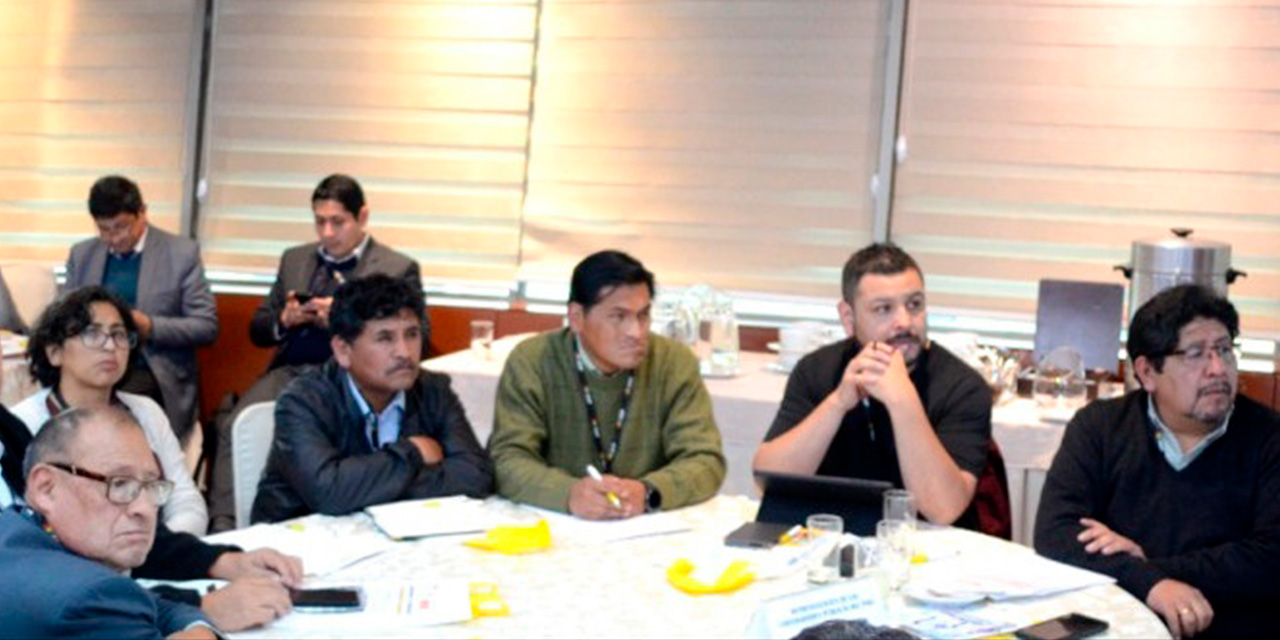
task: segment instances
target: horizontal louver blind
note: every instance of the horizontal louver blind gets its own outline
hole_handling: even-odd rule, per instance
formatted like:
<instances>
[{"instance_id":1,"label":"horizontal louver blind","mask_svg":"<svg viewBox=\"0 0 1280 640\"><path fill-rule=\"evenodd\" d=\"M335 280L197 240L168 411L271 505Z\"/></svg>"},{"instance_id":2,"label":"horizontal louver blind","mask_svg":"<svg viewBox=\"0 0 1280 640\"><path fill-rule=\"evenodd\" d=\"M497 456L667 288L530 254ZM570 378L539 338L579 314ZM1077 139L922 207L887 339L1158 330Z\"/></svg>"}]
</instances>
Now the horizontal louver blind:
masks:
<instances>
[{"instance_id":1,"label":"horizontal louver blind","mask_svg":"<svg viewBox=\"0 0 1280 640\"><path fill-rule=\"evenodd\" d=\"M190 109L192 55L199 10L195 0L162 2L109 0L49 1L0 0L0 231L0 260L24 260L62 264L71 245L95 233L85 200L95 179L110 173L125 174L140 184L152 223L176 233L179 229L184 196L185 147L194 111Z\"/></svg>"},{"instance_id":2,"label":"horizontal louver blind","mask_svg":"<svg viewBox=\"0 0 1280 640\"><path fill-rule=\"evenodd\" d=\"M732 289L835 296L842 260L870 238L872 209L869 192L878 130L885 23L881 2L790 0L677 0L599 1L545 0L542 8L528 192L524 218L522 277L566 281L573 265L588 253L610 246L634 253L667 284L706 282Z\"/></svg>"},{"instance_id":3,"label":"horizontal louver blind","mask_svg":"<svg viewBox=\"0 0 1280 640\"><path fill-rule=\"evenodd\" d=\"M533 0L501 2L222 0L216 3L207 143L208 194L199 221L207 264L232 268L274 268L284 247L316 239L310 211L310 191L329 172L349 173L362 183L371 212L370 231L380 241L419 259L426 278L511 279L515 274L526 149L536 7Z\"/></svg>"},{"instance_id":4,"label":"horizontal louver blind","mask_svg":"<svg viewBox=\"0 0 1280 640\"><path fill-rule=\"evenodd\" d=\"M950 306L1028 311L1034 308L1038 278L1125 282L1111 267L1128 262L1132 240L1169 237L1169 227L1192 227L1197 237L1231 243L1234 266L1250 274L1229 289L1248 331L1280 331L1280 95L1280 8L1271 2L1167 3L1106 1L915 0L910 7L902 120L910 154L898 171L891 235L919 258L928 274L931 302Z\"/></svg>"}]
</instances>

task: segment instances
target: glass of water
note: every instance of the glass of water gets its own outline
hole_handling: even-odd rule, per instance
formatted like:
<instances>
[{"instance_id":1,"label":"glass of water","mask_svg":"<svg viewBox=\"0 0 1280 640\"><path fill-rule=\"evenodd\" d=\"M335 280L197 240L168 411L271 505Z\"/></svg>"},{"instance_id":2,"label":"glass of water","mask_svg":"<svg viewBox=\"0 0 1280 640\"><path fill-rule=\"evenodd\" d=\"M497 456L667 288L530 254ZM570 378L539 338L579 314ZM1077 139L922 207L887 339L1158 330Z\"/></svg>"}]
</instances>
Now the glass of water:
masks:
<instances>
[{"instance_id":1,"label":"glass of water","mask_svg":"<svg viewBox=\"0 0 1280 640\"><path fill-rule=\"evenodd\" d=\"M485 360L493 359L492 349L495 327L493 320L472 320L470 324L471 334L470 347L474 358Z\"/></svg>"},{"instance_id":2,"label":"glass of water","mask_svg":"<svg viewBox=\"0 0 1280 640\"><path fill-rule=\"evenodd\" d=\"M905 489L892 489L884 492L883 505L883 519L887 521L899 521L906 522L913 530L916 526L918 515L916 502L912 493Z\"/></svg>"},{"instance_id":3,"label":"glass of water","mask_svg":"<svg viewBox=\"0 0 1280 640\"><path fill-rule=\"evenodd\" d=\"M898 590L908 581L912 552L912 535L914 531L914 523L909 524L902 520L882 520L877 525L876 535L879 553L879 566L891 590Z\"/></svg>"},{"instance_id":4,"label":"glass of water","mask_svg":"<svg viewBox=\"0 0 1280 640\"><path fill-rule=\"evenodd\" d=\"M810 544L817 545L807 576L810 583L824 584L838 580L840 576L840 544L843 532L843 520L840 516L831 514L815 514L808 516L806 522L807 534L812 538Z\"/></svg>"}]
</instances>

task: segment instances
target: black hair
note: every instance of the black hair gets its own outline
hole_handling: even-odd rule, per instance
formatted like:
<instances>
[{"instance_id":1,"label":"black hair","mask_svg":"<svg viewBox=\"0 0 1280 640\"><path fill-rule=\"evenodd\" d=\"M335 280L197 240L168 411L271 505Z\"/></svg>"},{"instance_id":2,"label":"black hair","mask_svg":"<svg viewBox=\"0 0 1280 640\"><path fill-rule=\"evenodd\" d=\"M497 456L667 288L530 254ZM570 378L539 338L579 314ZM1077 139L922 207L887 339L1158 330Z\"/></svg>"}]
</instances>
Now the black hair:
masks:
<instances>
[{"instance_id":1,"label":"black hair","mask_svg":"<svg viewBox=\"0 0 1280 640\"><path fill-rule=\"evenodd\" d=\"M1179 334L1182 328L1198 318L1217 320L1225 326L1233 340L1239 335L1239 316L1233 305L1210 288L1196 284L1183 284L1163 290L1143 304L1134 315L1130 323L1126 350L1131 361L1135 363L1138 357L1145 357L1158 372L1162 371L1165 358L1178 348Z\"/></svg>"},{"instance_id":2,"label":"black hair","mask_svg":"<svg viewBox=\"0 0 1280 640\"><path fill-rule=\"evenodd\" d=\"M60 381L60 367L53 365L48 358L47 347L61 345L68 340L79 335L93 322L91 307L93 303L104 302L116 308L128 333L137 335L137 328L128 305L118 296L101 286L89 285L72 291L50 304L41 314L31 334L28 345L29 368L32 376L44 387L55 387ZM131 349L128 367L120 380L126 379L133 365L138 348Z\"/></svg>"},{"instance_id":3,"label":"black hair","mask_svg":"<svg viewBox=\"0 0 1280 640\"><path fill-rule=\"evenodd\" d=\"M88 205L91 216L95 219L103 220L113 218L122 213L127 213L136 215L142 211L144 204L140 190L134 182L122 176L116 175L110 175L101 178L94 183L89 194Z\"/></svg>"},{"instance_id":4,"label":"black hair","mask_svg":"<svg viewBox=\"0 0 1280 640\"><path fill-rule=\"evenodd\" d=\"M923 282L923 272L913 258L894 243L885 242L871 244L853 253L844 265L842 275L842 296L846 303L853 304L859 282L866 274L894 275L910 270L917 271Z\"/></svg>"},{"instance_id":5,"label":"black hair","mask_svg":"<svg viewBox=\"0 0 1280 640\"><path fill-rule=\"evenodd\" d=\"M382 274L375 274L350 280L340 286L335 293L329 316L330 333L350 344L356 340L370 321L397 317L405 309L411 310L423 329L423 341L427 342L428 336L425 327L425 304L422 291L415 289L406 279L398 279Z\"/></svg>"},{"instance_id":6,"label":"black hair","mask_svg":"<svg viewBox=\"0 0 1280 640\"><path fill-rule=\"evenodd\" d=\"M68 462L66 458L70 447L81 427L92 421L102 420L111 426L141 428L135 417L128 411L112 405L106 405L99 407L77 407L68 409L53 416L45 422L36 434L26 450L23 461L23 478L28 477L36 464L48 462Z\"/></svg>"},{"instance_id":7,"label":"black hair","mask_svg":"<svg viewBox=\"0 0 1280 640\"><path fill-rule=\"evenodd\" d=\"M366 204L362 188L356 180L348 175L335 173L326 177L316 186L311 199L313 207L320 201L331 200L338 202L354 217L358 218L361 210Z\"/></svg>"},{"instance_id":8,"label":"black hair","mask_svg":"<svg viewBox=\"0 0 1280 640\"><path fill-rule=\"evenodd\" d=\"M569 302L581 304L586 312L617 286L645 284L652 298L655 290L654 276L637 260L624 252L613 250L604 250L593 254L582 260L574 269L571 281Z\"/></svg>"}]
</instances>

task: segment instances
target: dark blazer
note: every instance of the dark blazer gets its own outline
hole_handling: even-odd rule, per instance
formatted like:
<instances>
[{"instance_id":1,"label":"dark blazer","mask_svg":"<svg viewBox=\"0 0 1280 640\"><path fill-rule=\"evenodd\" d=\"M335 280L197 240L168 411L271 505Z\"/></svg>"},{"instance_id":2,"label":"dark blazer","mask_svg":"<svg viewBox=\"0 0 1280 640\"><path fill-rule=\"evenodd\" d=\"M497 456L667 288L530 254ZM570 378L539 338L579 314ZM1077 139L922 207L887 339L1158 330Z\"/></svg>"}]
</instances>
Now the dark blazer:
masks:
<instances>
[{"instance_id":1,"label":"dark blazer","mask_svg":"<svg viewBox=\"0 0 1280 640\"><path fill-rule=\"evenodd\" d=\"M291 332L286 332L281 338L277 338L275 331L280 315L286 304L288 291L304 292L309 288L313 274L320 268L321 261L318 254L319 242L313 242L289 248L282 256L276 279L267 297L256 310L250 325L250 337L253 343L260 347L275 347L289 341ZM373 274L384 274L396 278L406 278L418 292L422 290L419 266L413 259L379 243L371 237L354 270L354 277L362 277ZM278 349L271 362L270 368L296 363L282 361L285 349ZM429 330L429 324L423 330Z\"/></svg>"},{"instance_id":2,"label":"dark blazer","mask_svg":"<svg viewBox=\"0 0 1280 640\"><path fill-rule=\"evenodd\" d=\"M481 497L492 493L494 474L491 460L481 448L446 375L421 370L415 385L406 391L406 405L398 441L376 451L367 439L360 410L347 382L345 370L332 360L324 366L314 367L290 383L276 404L274 440L251 513L252 522L277 521L317 512L329 515L347 514L369 506L402 500L459 494ZM445 458L439 463L427 466L408 436L426 435L439 442Z\"/></svg>"},{"instance_id":3,"label":"dark blazer","mask_svg":"<svg viewBox=\"0 0 1280 640\"><path fill-rule=\"evenodd\" d=\"M131 579L101 564L76 555L64 548L32 521L13 510L0 512L0 604L0 638L162 638L204 619L198 608L158 598Z\"/></svg>"},{"instance_id":4,"label":"dark blazer","mask_svg":"<svg viewBox=\"0 0 1280 640\"><path fill-rule=\"evenodd\" d=\"M201 262L198 245L190 239L179 237L149 225L141 260L136 307L153 320L153 330L142 346L142 352L160 387L166 414L175 433L185 435L196 418L197 384L196 347L211 344L219 334L215 302ZM99 285L103 283L108 252L108 246L96 237L79 243L72 248L68 259L65 289L69 291L87 285Z\"/></svg>"}]
</instances>

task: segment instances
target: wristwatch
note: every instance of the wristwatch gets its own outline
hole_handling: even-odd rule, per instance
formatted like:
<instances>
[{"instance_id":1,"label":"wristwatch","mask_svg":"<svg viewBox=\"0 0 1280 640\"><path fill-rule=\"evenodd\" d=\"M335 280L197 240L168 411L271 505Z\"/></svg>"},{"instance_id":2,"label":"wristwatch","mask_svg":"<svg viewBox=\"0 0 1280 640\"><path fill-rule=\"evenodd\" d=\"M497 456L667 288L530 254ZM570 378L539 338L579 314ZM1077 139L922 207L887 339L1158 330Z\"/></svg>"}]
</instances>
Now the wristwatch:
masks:
<instances>
[{"instance_id":1,"label":"wristwatch","mask_svg":"<svg viewBox=\"0 0 1280 640\"><path fill-rule=\"evenodd\" d=\"M659 511L662 503L662 496L660 492L654 485L647 481L641 481L645 488L645 512L648 513Z\"/></svg>"}]
</instances>

